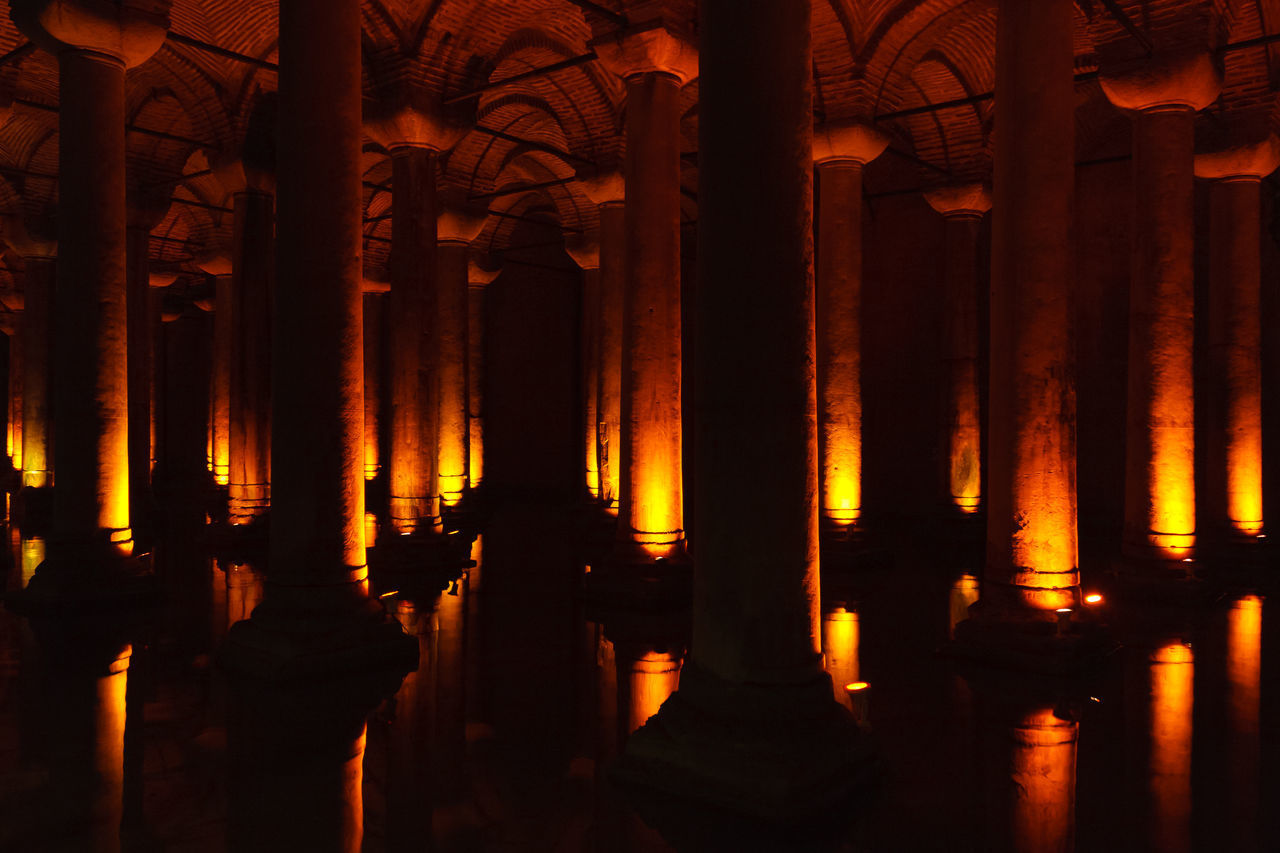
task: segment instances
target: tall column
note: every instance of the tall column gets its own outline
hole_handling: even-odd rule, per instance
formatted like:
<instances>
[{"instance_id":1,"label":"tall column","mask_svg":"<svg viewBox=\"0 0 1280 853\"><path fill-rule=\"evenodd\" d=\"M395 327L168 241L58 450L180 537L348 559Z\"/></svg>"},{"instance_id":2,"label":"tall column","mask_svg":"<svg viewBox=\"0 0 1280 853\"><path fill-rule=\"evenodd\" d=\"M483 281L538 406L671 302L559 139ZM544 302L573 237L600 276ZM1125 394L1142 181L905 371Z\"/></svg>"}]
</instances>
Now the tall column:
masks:
<instances>
[{"instance_id":1,"label":"tall column","mask_svg":"<svg viewBox=\"0 0 1280 853\"><path fill-rule=\"evenodd\" d=\"M1074 605L1079 599L1075 433L1076 425L1073 325L1072 227L1074 180L1073 10L1071 0L1051 0L1030 4L1014 0L1000 0L996 56L996 86L1001 134L995 153L991 304L989 448L990 454L987 563L982 605L997 618L1054 617L1053 610ZM1035 51L1020 49L1027 44L1038 45Z\"/></svg>"},{"instance_id":2,"label":"tall column","mask_svg":"<svg viewBox=\"0 0 1280 853\"><path fill-rule=\"evenodd\" d=\"M814 152L819 184L819 193L816 285L817 365L821 475L821 516L824 527L839 537L848 536L861 516L862 463L861 337L862 231L862 167L880 155L889 141L880 131L859 123L821 127L815 134Z\"/></svg>"},{"instance_id":3,"label":"tall column","mask_svg":"<svg viewBox=\"0 0 1280 853\"><path fill-rule=\"evenodd\" d=\"M1272 172L1280 161L1280 143L1273 134L1260 142L1196 155L1196 176L1214 181L1211 187L1209 317L1210 420L1205 459L1205 517L1210 535L1217 540L1253 541L1263 532L1262 470L1261 267L1261 179Z\"/></svg>"},{"instance_id":4,"label":"tall column","mask_svg":"<svg viewBox=\"0 0 1280 853\"><path fill-rule=\"evenodd\" d=\"M8 390L7 401L8 405L7 422L8 427L7 448L12 468L19 473L23 470L24 424L24 396L23 392L24 368L23 360L25 339L28 335L24 335L25 317L23 313L15 313L5 319L3 330L8 338Z\"/></svg>"},{"instance_id":5,"label":"tall column","mask_svg":"<svg viewBox=\"0 0 1280 853\"><path fill-rule=\"evenodd\" d=\"M625 205L625 181L618 171L591 176L579 175L580 185L590 200L598 206L600 223L599 244L599 289L598 310L599 362L596 398L597 424L596 428L598 476L601 502L607 513L617 516L620 510L621 476L621 418L623 347L623 308L626 280L627 231Z\"/></svg>"},{"instance_id":6,"label":"tall column","mask_svg":"<svg viewBox=\"0 0 1280 853\"><path fill-rule=\"evenodd\" d=\"M1171 563L1178 574L1186 571L1178 562L1192 558L1195 542L1195 450L1193 345L1194 275L1193 157L1195 112L1215 101L1222 81L1209 53L1154 58L1135 70L1104 71L1100 84L1112 103L1132 113L1134 201L1129 342L1124 555L1131 559Z\"/></svg>"},{"instance_id":7,"label":"tall column","mask_svg":"<svg viewBox=\"0 0 1280 853\"><path fill-rule=\"evenodd\" d=\"M168 198L135 191L132 187L127 198L129 219L126 235L127 245L127 299L128 455L129 466L130 514L135 532L144 544L149 544L154 534L153 499L151 489L151 416L153 364L154 358L151 310L150 238L152 229L162 220L169 208Z\"/></svg>"},{"instance_id":8,"label":"tall column","mask_svg":"<svg viewBox=\"0 0 1280 853\"><path fill-rule=\"evenodd\" d=\"M943 286L945 294L945 321L943 341L943 356L946 366L946 407L944 417L943 446L946 450L946 492L950 504L963 514L977 514L982 501L981 417L979 395L978 236L983 216L991 207L990 195L982 184L969 184L933 190L925 194L926 201L945 218Z\"/></svg>"},{"instance_id":9,"label":"tall column","mask_svg":"<svg viewBox=\"0 0 1280 853\"><path fill-rule=\"evenodd\" d=\"M445 210L437 221L436 300L434 305L436 346L433 371L438 379L438 428L436 449L440 496L445 507L457 507L469 486L468 423L467 394L469 247L483 227L484 219L461 211Z\"/></svg>"},{"instance_id":10,"label":"tall column","mask_svg":"<svg viewBox=\"0 0 1280 853\"><path fill-rule=\"evenodd\" d=\"M484 309L485 287L496 278L500 270L486 270L473 262L468 265L468 359L467 372L468 394L468 441L470 486L473 491L482 486L484 462L484 352L485 314Z\"/></svg>"},{"instance_id":11,"label":"tall column","mask_svg":"<svg viewBox=\"0 0 1280 853\"><path fill-rule=\"evenodd\" d=\"M582 444L584 459L586 492L592 501L601 498L599 462L598 411L600 372L600 251L598 240L580 240L566 246L566 251L583 272L580 330L581 334L582 432Z\"/></svg>"},{"instance_id":12,"label":"tall column","mask_svg":"<svg viewBox=\"0 0 1280 853\"><path fill-rule=\"evenodd\" d=\"M22 350L23 426L21 443L22 486L32 488L53 486L52 434L52 380L50 364L53 353L53 303L55 283L57 242L51 239L41 240L28 236L25 227L20 238L7 237L7 241L23 259L23 327L26 334L21 338Z\"/></svg>"},{"instance_id":13,"label":"tall column","mask_svg":"<svg viewBox=\"0 0 1280 853\"><path fill-rule=\"evenodd\" d=\"M54 534L50 542L50 561L65 557L68 572L84 572L83 557L128 555L132 550L129 499L126 325L125 70L148 59L163 43L167 27L167 2L144 10L131 5L104 10L77 0L13 0L10 5L13 21L36 44L57 55L59 67L59 254L55 311L60 343L54 354L55 444L58 449L58 485L54 499Z\"/></svg>"},{"instance_id":14,"label":"tall column","mask_svg":"<svg viewBox=\"0 0 1280 853\"><path fill-rule=\"evenodd\" d=\"M319 7L308 0L282 0L280 7L280 52L276 307L272 328L272 503L269 566L262 600L250 619L231 628L224 653L232 669L272 678L365 669L379 663L415 663L416 646L369 596L366 565L363 464L362 223L361 27L359 0L333 0Z\"/></svg>"},{"instance_id":15,"label":"tall column","mask_svg":"<svg viewBox=\"0 0 1280 853\"><path fill-rule=\"evenodd\" d=\"M271 330L273 307L271 296L274 260L274 199L269 182L246 181L233 193L234 219L230 320L232 343L229 354L228 402L229 430L228 462L229 520L234 525L245 525L266 514L271 506Z\"/></svg>"},{"instance_id":16,"label":"tall column","mask_svg":"<svg viewBox=\"0 0 1280 853\"><path fill-rule=\"evenodd\" d=\"M809 2L743 4L734 0L702 0L700 43L699 285L697 290L696 445L698 556L694 577L692 657L684 666L678 690L628 742L621 773L640 783L773 820L811 814L849 794L863 746L850 715L835 700L821 657L818 558L819 499L812 209L812 77ZM772 512L767 525L742 506L744 495L768 496Z\"/></svg>"},{"instance_id":17,"label":"tall column","mask_svg":"<svg viewBox=\"0 0 1280 853\"><path fill-rule=\"evenodd\" d=\"M230 461L230 447L231 369L234 326L233 305L237 301L233 295L236 283L230 258L222 258L216 261L218 272L213 272L210 266L205 267L214 277L213 347L212 351L210 397L210 470L217 486L229 485Z\"/></svg>"},{"instance_id":18,"label":"tall column","mask_svg":"<svg viewBox=\"0 0 1280 853\"><path fill-rule=\"evenodd\" d=\"M623 313L622 426L619 554L624 561L648 562L684 556L681 405L680 226L680 89L697 75L697 54L691 44L666 29L659 20L591 42L606 68L625 79L627 96L625 177L628 197L625 209L627 252Z\"/></svg>"},{"instance_id":19,"label":"tall column","mask_svg":"<svg viewBox=\"0 0 1280 853\"><path fill-rule=\"evenodd\" d=\"M383 463L382 457L385 404L383 382L385 363L385 342L387 290L371 290L366 279L363 291L365 426L364 453L364 476L366 481L372 481L379 476Z\"/></svg>"}]
</instances>

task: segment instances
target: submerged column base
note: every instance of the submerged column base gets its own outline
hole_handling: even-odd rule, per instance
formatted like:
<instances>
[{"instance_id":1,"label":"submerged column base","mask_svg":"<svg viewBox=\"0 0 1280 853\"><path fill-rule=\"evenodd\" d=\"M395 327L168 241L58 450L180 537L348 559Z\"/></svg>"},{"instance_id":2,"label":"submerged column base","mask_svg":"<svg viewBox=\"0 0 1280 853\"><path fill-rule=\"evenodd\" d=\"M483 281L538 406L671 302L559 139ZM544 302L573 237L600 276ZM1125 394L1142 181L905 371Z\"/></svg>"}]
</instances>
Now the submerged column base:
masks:
<instances>
[{"instance_id":1,"label":"submerged column base","mask_svg":"<svg viewBox=\"0 0 1280 853\"><path fill-rule=\"evenodd\" d=\"M628 609L681 608L689 606L692 596L693 560L684 549L683 539L664 556L655 557L640 543L615 541L607 552L588 566L584 581L584 594L589 602L602 607Z\"/></svg>"},{"instance_id":2,"label":"submerged column base","mask_svg":"<svg viewBox=\"0 0 1280 853\"><path fill-rule=\"evenodd\" d=\"M1119 647L1096 609L1077 604L1056 610L1039 610L1018 604L1013 586L1002 589L983 590L982 597L969 608L969 617L956 625L953 639L941 649L943 655L1001 668L1048 674L1070 674L1090 670Z\"/></svg>"},{"instance_id":3,"label":"submerged column base","mask_svg":"<svg viewBox=\"0 0 1280 853\"><path fill-rule=\"evenodd\" d=\"M114 553L108 544L100 548L67 546L56 542L49 542L49 557L40 563L26 588L6 593L5 602L11 610L26 616L63 615L72 613L92 615L102 609L116 611L147 607L156 603L158 590L149 555L126 556Z\"/></svg>"},{"instance_id":4,"label":"submerged column base","mask_svg":"<svg viewBox=\"0 0 1280 853\"><path fill-rule=\"evenodd\" d=\"M612 775L618 783L703 803L774 823L816 816L842 804L881 773L871 738L833 697L830 677L825 674L797 684L766 685L730 683L687 661L681 675L680 687L645 725L632 734Z\"/></svg>"}]
</instances>

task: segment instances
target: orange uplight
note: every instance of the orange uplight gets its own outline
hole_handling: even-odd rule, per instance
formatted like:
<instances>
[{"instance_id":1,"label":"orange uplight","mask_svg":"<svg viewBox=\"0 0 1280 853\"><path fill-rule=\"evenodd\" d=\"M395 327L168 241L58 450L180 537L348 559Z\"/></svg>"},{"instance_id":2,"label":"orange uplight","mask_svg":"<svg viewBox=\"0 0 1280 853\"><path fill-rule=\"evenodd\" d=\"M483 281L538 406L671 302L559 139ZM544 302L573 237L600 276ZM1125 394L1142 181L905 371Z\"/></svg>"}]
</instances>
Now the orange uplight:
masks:
<instances>
[{"instance_id":1,"label":"orange uplight","mask_svg":"<svg viewBox=\"0 0 1280 853\"><path fill-rule=\"evenodd\" d=\"M1059 717L1049 708L1027 715L1013 728L1012 787L1014 797L1012 821L1015 850L1044 851L1069 849L1075 822L1076 765L1079 724Z\"/></svg>"},{"instance_id":2,"label":"orange uplight","mask_svg":"<svg viewBox=\"0 0 1280 853\"><path fill-rule=\"evenodd\" d=\"M1103 600L1103 596L1095 593L1093 594L1089 594L1085 596L1084 601L1089 604L1100 604Z\"/></svg>"},{"instance_id":3,"label":"orange uplight","mask_svg":"<svg viewBox=\"0 0 1280 853\"><path fill-rule=\"evenodd\" d=\"M439 468L439 484L442 500L445 506L452 507L460 503L468 483L467 469L468 455L465 417L459 416L456 420L456 429L445 430L442 418L438 460Z\"/></svg>"},{"instance_id":4,"label":"orange uplight","mask_svg":"<svg viewBox=\"0 0 1280 853\"><path fill-rule=\"evenodd\" d=\"M380 469L377 436L366 431L364 445L364 477L367 482L376 478Z\"/></svg>"},{"instance_id":5,"label":"orange uplight","mask_svg":"<svg viewBox=\"0 0 1280 853\"><path fill-rule=\"evenodd\" d=\"M845 685L845 690L851 692L856 692L866 690L870 686L868 682L859 681L857 682L853 682Z\"/></svg>"},{"instance_id":6,"label":"orange uplight","mask_svg":"<svg viewBox=\"0 0 1280 853\"><path fill-rule=\"evenodd\" d=\"M858 612L839 606L822 615L822 644L826 670L831 677L837 700L849 707L849 699L841 685L859 684L860 670L859 654L860 640L860 622Z\"/></svg>"},{"instance_id":7,"label":"orange uplight","mask_svg":"<svg viewBox=\"0 0 1280 853\"><path fill-rule=\"evenodd\" d=\"M1157 650L1151 657L1151 718L1150 783L1152 798L1152 840L1154 849L1167 850L1189 849L1190 827L1194 654L1189 645L1173 642Z\"/></svg>"},{"instance_id":8,"label":"orange uplight","mask_svg":"<svg viewBox=\"0 0 1280 853\"><path fill-rule=\"evenodd\" d=\"M860 484L857 479L839 471L828 471L825 498L826 504L823 509L823 515L831 523L841 527L853 526L860 516ZM857 455L855 450L845 449L843 456L848 460ZM854 463L846 460L846 467L853 467Z\"/></svg>"},{"instance_id":9,"label":"orange uplight","mask_svg":"<svg viewBox=\"0 0 1280 853\"><path fill-rule=\"evenodd\" d=\"M683 524L682 487L680 480L679 441L673 442L668 438L662 438L651 443L632 466L634 491L631 509L633 539L651 558L670 557L679 551L684 538Z\"/></svg>"}]
</instances>

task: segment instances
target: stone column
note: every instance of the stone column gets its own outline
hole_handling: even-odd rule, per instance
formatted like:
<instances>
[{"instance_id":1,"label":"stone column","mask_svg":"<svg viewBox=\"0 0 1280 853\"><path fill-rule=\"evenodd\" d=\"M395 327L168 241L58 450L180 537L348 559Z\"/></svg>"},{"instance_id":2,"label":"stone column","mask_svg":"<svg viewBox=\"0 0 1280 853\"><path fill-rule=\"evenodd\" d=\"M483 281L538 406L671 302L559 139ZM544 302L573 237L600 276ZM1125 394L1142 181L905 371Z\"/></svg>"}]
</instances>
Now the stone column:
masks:
<instances>
[{"instance_id":1,"label":"stone column","mask_svg":"<svg viewBox=\"0 0 1280 853\"><path fill-rule=\"evenodd\" d=\"M3 332L8 336L8 377L7 448L12 468L19 473L23 470L23 387L24 372L23 365L24 343L23 327L25 323L25 318L22 313L14 313L4 319Z\"/></svg>"},{"instance_id":2,"label":"stone column","mask_svg":"<svg viewBox=\"0 0 1280 853\"><path fill-rule=\"evenodd\" d=\"M362 223L361 25L359 0L334 0L319 7L308 0L281 0L280 9L279 155L278 159L276 311L272 328L272 502L269 568L262 601L250 619L231 628L224 653L231 669L271 679L416 663L416 646L370 597L366 565L363 464Z\"/></svg>"},{"instance_id":3,"label":"stone column","mask_svg":"<svg viewBox=\"0 0 1280 853\"><path fill-rule=\"evenodd\" d=\"M53 305L56 271L56 242L25 241L18 247L23 256L24 292L22 352L23 424L21 454L23 488L41 488L53 486L52 431L52 380L50 364L53 353Z\"/></svg>"},{"instance_id":4,"label":"stone column","mask_svg":"<svg viewBox=\"0 0 1280 853\"><path fill-rule=\"evenodd\" d=\"M849 713L836 702L821 659L818 560L819 499L812 209L812 76L809 2L743 4L734 0L704 0L701 6L699 249L696 386L699 403L696 439L698 555L694 580L692 657L684 666L678 690L628 742L620 773L636 782L772 820L815 813L846 796L856 780L861 742ZM768 525L742 504L750 495L767 496L771 510Z\"/></svg>"},{"instance_id":5,"label":"stone column","mask_svg":"<svg viewBox=\"0 0 1280 853\"><path fill-rule=\"evenodd\" d=\"M473 262L468 265L468 355L467 378L468 386L469 462L470 486L473 491L479 488L483 481L484 453L484 344L485 323L484 302L485 287L496 278L501 270L486 270Z\"/></svg>"},{"instance_id":6,"label":"stone column","mask_svg":"<svg viewBox=\"0 0 1280 853\"><path fill-rule=\"evenodd\" d=\"M204 268L214 276L213 348L212 352L210 398L210 469L216 486L228 487L230 470L230 448L231 368L234 324L233 305L237 301L233 295L236 283L230 258L220 258L213 264Z\"/></svg>"},{"instance_id":7,"label":"stone column","mask_svg":"<svg viewBox=\"0 0 1280 853\"><path fill-rule=\"evenodd\" d=\"M1193 174L1195 112L1216 100L1222 80L1208 52L1171 57L1158 56L1135 69L1104 70L1100 85L1113 104L1132 113L1134 224L1130 303L1125 516L1122 552L1129 559L1167 563L1179 575L1186 571L1178 562L1191 559L1195 549L1195 522L1193 318L1194 302L1193 253L1194 249Z\"/></svg>"},{"instance_id":8,"label":"stone column","mask_svg":"<svg viewBox=\"0 0 1280 853\"><path fill-rule=\"evenodd\" d=\"M599 464L598 409L600 373L600 253L598 241L583 239L566 246L566 251L583 272L581 312L581 368L583 429L582 438L585 466L585 482L587 494L593 502L601 497Z\"/></svg>"},{"instance_id":9,"label":"stone column","mask_svg":"<svg viewBox=\"0 0 1280 853\"><path fill-rule=\"evenodd\" d=\"M862 236L862 168L881 154L889 141L880 131L856 122L819 128L815 134L814 154L819 184L819 193L816 284L817 364L821 474L821 516L824 527L841 539L851 533L861 515L862 467L861 332Z\"/></svg>"},{"instance_id":10,"label":"stone column","mask_svg":"<svg viewBox=\"0 0 1280 853\"><path fill-rule=\"evenodd\" d=\"M141 8L130 2L106 10L80 0L13 0L10 16L29 39L58 57L60 99L58 232L60 251L55 312L60 341L54 355L56 423L54 440L59 455L50 561L65 559L68 572L83 574L85 557L126 555L132 551L129 497L126 324L125 69L142 63L163 44L167 28L167 2Z\"/></svg>"},{"instance_id":11,"label":"stone column","mask_svg":"<svg viewBox=\"0 0 1280 853\"><path fill-rule=\"evenodd\" d=\"M623 307L626 284L627 231L625 205L625 182L621 173L609 172L595 176L578 175L584 192L598 207L600 222L599 247L599 293L598 306L599 364L596 397L597 424L596 429L598 465L601 503L608 514L619 515L621 484L621 407L623 351L622 347Z\"/></svg>"},{"instance_id":12,"label":"stone column","mask_svg":"<svg viewBox=\"0 0 1280 853\"><path fill-rule=\"evenodd\" d=\"M1206 476L1204 517L1211 536L1220 541L1254 541L1263 532L1262 469L1263 462L1261 336L1261 179L1274 171L1280 160L1280 141L1268 134L1263 141L1196 155L1195 175L1214 181L1211 187L1209 317L1210 418L1204 468Z\"/></svg>"},{"instance_id":13,"label":"stone column","mask_svg":"<svg viewBox=\"0 0 1280 853\"><path fill-rule=\"evenodd\" d=\"M990 194L980 183L935 189L925 194L926 201L945 218L943 286L945 297L945 317L943 355L946 365L946 408L944 416L943 446L946 450L946 485L949 504L964 515L978 513L982 500L981 416L979 395L978 238L983 216L991 207Z\"/></svg>"},{"instance_id":14,"label":"stone column","mask_svg":"<svg viewBox=\"0 0 1280 853\"><path fill-rule=\"evenodd\" d=\"M996 84L1001 134L995 153L991 301L989 478L986 576L980 605L994 621L1054 618L1054 610L1079 603L1075 433L1075 394L1072 220L1074 213L1074 98L1071 0L1047 0L1029 5L1018 0L1000 0L996 56ZM1026 44L1038 45L1035 51L1019 49Z\"/></svg>"},{"instance_id":15,"label":"stone column","mask_svg":"<svg viewBox=\"0 0 1280 853\"><path fill-rule=\"evenodd\" d=\"M381 473L385 406L383 383L385 363L385 330L387 326L386 308L388 288L371 289L371 283L366 279L363 289L365 429L364 460L364 475L366 482L375 480Z\"/></svg>"},{"instance_id":16,"label":"stone column","mask_svg":"<svg viewBox=\"0 0 1280 853\"><path fill-rule=\"evenodd\" d=\"M623 562L643 562L684 557L681 406L680 225L680 89L697 74L697 53L690 43L667 29L662 21L653 21L591 42L606 68L625 79L627 96L625 176L628 196L625 211L627 251L623 321L621 488L618 555Z\"/></svg>"},{"instance_id":17,"label":"stone column","mask_svg":"<svg viewBox=\"0 0 1280 853\"><path fill-rule=\"evenodd\" d=\"M484 218L456 210L445 210L437 221L436 300L434 304L436 348L433 369L429 369L438 379L438 437L436 447L439 490L444 507L457 507L469 486L468 421L467 394L469 246L483 228Z\"/></svg>"}]
</instances>

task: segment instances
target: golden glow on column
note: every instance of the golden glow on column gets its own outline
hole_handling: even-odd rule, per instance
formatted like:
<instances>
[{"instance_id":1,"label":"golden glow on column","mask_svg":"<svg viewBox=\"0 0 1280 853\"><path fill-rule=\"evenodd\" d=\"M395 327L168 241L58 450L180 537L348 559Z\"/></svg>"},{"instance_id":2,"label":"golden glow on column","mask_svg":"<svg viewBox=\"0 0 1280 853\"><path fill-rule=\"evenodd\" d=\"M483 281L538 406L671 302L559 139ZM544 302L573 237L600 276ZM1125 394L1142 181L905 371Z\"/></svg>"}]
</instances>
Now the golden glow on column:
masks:
<instances>
[{"instance_id":1,"label":"golden glow on column","mask_svg":"<svg viewBox=\"0 0 1280 853\"><path fill-rule=\"evenodd\" d=\"M953 585L950 592L949 605L949 636L954 638L955 627L969 617L969 608L980 598L980 588L978 580L974 575L966 573L961 576Z\"/></svg>"},{"instance_id":2,"label":"golden glow on column","mask_svg":"<svg viewBox=\"0 0 1280 853\"><path fill-rule=\"evenodd\" d=\"M376 513L366 512L364 517L366 542L372 543L377 541L378 523Z\"/></svg>"},{"instance_id":3,"label":"golden glow on column","mask_svg":"<svg viewBox=\"0 0 1280 853\"><path fill-rule=\"evenodd\" d=\"M831 678L836 700L852 709L852 703L848 694L849 686L860 682L859 662L860 624L858 613L839 605L823 615L823 631L822 644L826 670Z\"/></svg>"},{"instance_id":4,"label":"golden glow on column","mask_svg":"<svg viewBox=\"0 0 1280 853\"><path fill-rule=\"evenodd\" d=\"M1076 766L1079 723L1057 717L1052 709L1043 709L1027 715L1013 729L1013 754L1011 764L1014 798L1012 820L1013 849L1025 853L1044 853L1074 849Z\"/></svg>"},{"instance_id":5,"label":"golden glow on column","mask_svg":"<svg viewBox=\"0 0 1280 853\"><path fill-rule=\"evenodd\" d=\"M682 468L679 456L680 438L664 435L653 441L646 441L644 436L638 436L634 443L637 458L632 465L634 494L631 499L632 541L640 545L647 554L654 558L668 557L678 552L684 539L682 524L682 483L669 481L670 476L677 476ZM664 433L673 426L669 423L647 423L635 425L653 432ZM678 418L673 428L679 432Z\"/></svg>"},{"instance_id":6,"label":"golden glow on column","mask_svg":"<svg viewBox=\"0 0 1280 853\"><path fill-rule=\"evenodd\" d=\"M1192 730L1194 655L1189 645L1172 642L1151 655L1151 720L1150 777L1152 812L1152 840L1154 848L1164 851L1190 849Z\"/></svg>"},{"instance_id":7,"label":"golden glow on column","mask_svg":"<svg viewBox=\"0 0 1280 853\"><path fill-rule=\"evenodd\" d=\"M681 665L681 658L666 652L649 651L632 663L629 676L630 700L628 711L628 733L634 732L659 710L662 704L678 688Z\"/></svg>"},{"instance_id":8,"label":"golden glow on column","mask_svg":"<svg viewBox=\"0 0 1280 853\"><path fill-rule=\"evenodd\" d=\"M467 467L468 457L465 419L455 424L456 429L449 429L443 416L440 423L441 428L439 458L440 471L439 476L439 488L444 506L449 507L455 506L461 501L468 484Z\"/></svg>"},{"instance_id":9,"label":"golden glow on column","mask_svg":"<svg viewBox=\"0 0 1280 853\"><path fill-rule=\"evenodd\" d=\"M367 482L376 478L380 469L377 434L366 430L364 445L364 477Z\"/></svg>"},{"instance_id":10,"label":"golden glow on column","mask_svg":"<svg viewBox=\"0 0 1280 853\"><path fill-rule=\"evenodd\" d=\"M21 587L25 589L38 567L44 562L46 554L45 539L37 537L23 539L20 544L21 554Z\"/></svg>"},{"instance_id":11,"label":"golden glow on column","mask_svg":"<svg viewBox=\"0 0 1280 853\"><path fill-rule=\"evenodd\" d=\"M1261 399L1256 399L1256 408L1245 412L1242 406L1229 413L1227 452L1227 510L1232 525L1237 532L1246 536L1256 536L1263 531L1262 478Z\"/></svg>"}]
</instances>

